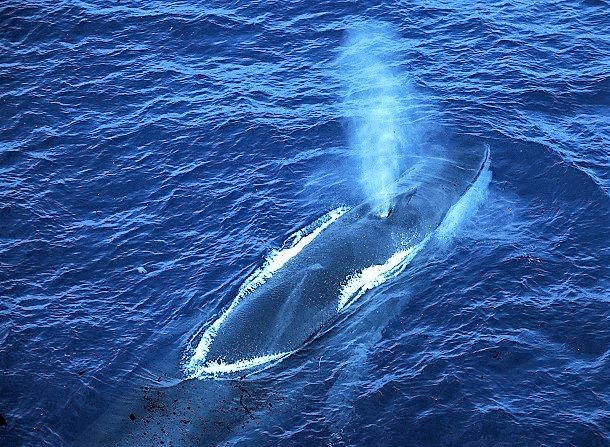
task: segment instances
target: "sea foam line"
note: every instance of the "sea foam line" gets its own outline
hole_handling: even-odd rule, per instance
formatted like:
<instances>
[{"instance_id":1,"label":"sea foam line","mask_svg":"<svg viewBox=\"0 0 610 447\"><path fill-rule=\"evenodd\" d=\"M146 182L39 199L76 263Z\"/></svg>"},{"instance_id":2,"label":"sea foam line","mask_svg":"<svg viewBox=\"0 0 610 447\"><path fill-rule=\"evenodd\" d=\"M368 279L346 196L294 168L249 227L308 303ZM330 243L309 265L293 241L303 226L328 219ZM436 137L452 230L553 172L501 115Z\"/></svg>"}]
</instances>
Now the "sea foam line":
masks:
<instances>
[{"instance_id":1,"label":"sea foam line","mask_svg":"<svg viewBox=\"0 0 610 447\"><path fill-rule=\"evenodd\" d=\"M377 264L364 268L358 273L352 276L342 288L339 297L337 311L342 312L362 296L366 292L378 286L390 278L396 276L402 272L415 256L425 245L428 241L431 235L427 235L420 243L399 251L394 254L383 264Z\"/></svg>"},{"instance_id":2,"label":"sea foam line","mask_svg":"<svg viewBox=\"0 0 610 447\"><path fill-rule=\"evenodd\" d=\"M293 353L291 352L280 352L280 353L244 359L231 363L226 363L222 360L210 361L196 368L189 378L196 378L206 376L216 376L218 375L234 373L252 368L273 362L279 361Z\"/></svg>"},{"instance_id":3,"label":"sea foam line","mask_svg":"<svg viewBox=\"0 0 610 447\"><path fill-rule=\"evenodd\" d=\"M259 268L244 281L238 292L237 297L239 299L250 293L270 278L291 259L295 256L306 246L310 243L325 229L349 210L347 207L340 207L330 211L312 223L290 236L285 244L285 247L278 250L272 250L261 268Z\"/></svg>"},{"instance_id":4,"label":"sea foam line","mask_svg":"<svg viewBox=\"0 0 610 447\"><path fill-rule=\"evenodd\" d=\"M244 282L240 287L236 296L230 305L204 332L199 343L185 368L188 374L195 374L202 369L201 365L206 359L210 346L220 327L226 319L233 311L242 299L269 279L291 259L300 252L330 225L338 219L350 209L346 207L340 207L330 211L309 225L291 235L285 244L285 248L272 251L266 259L262 267L255 270ZM284 355L284 353L268 356L272 362L275 355ZM215 370L220 370L224 368L217 365Z\"/></svg>"}]
</instances>

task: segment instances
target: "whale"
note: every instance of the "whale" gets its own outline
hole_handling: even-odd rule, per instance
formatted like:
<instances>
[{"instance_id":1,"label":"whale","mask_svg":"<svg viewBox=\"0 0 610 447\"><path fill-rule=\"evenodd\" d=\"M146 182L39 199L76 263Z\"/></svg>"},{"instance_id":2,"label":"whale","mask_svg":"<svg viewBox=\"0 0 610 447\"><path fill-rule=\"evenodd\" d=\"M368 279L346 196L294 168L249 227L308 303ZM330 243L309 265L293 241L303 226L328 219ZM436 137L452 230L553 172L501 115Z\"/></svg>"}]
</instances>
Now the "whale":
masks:
<instances>
[{"instance_id":1,"label":"whale","mask_svg":"<svg viewBox=\"0 0 610 447\"><path fill-rule=\"evenodd\" d=\"M395 194L388 209L381 209L371 200L352 207L343 206L333 209L292 235L281 248L272 252L263 264L245 279L231 303L218 315L193 335L193 346L185 357L183 375L162 383L146 383L119 399L70 444L77 446L109 446L196 445L206 446L219 445L236 432L256 421L255 414L266 410L275 397L276 378L269 369L301 349L359 309L358 302L365 307L367 292L401 273L432 240L448 232L471 206L469 196L485 189L491 178L489 147L485 146L449 151L439 147L404 158L409 167L393 186Z\"/></svg>"},{"instance_id":2,"label":"whale","mask_svg":"<svg viewBox=\"0 0 610 447\"><path fill-rule=\"evenodd\" d=\"M219 376L261 369L278 362L298 350L344 315L369 290L402 271L431 239L444 222L451 219L451 211L484 175L489 173L490 151L488 146L451 151L437 150L407 158L409 167L392 188L397 192L388 210L380 210L374 203L366 202L352 208L341 207L331 211L297 234L284 249L274 253L263 267L248 278L229 307L204 330L185 369L190 377Z\"/></svg>"}]
</instances>

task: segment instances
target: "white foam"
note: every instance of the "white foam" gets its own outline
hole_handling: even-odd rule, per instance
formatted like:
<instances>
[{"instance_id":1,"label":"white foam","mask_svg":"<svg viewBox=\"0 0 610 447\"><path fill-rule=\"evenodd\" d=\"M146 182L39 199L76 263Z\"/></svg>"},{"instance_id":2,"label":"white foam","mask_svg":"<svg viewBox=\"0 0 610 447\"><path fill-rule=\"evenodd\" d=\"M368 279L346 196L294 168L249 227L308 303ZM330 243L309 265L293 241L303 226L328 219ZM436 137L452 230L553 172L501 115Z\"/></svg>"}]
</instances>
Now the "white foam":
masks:
<instances>
[{"instance_id":1,"label":"white foam","mask_svg":"<svg viewBox=\"0 0 610 447\"><path fill-rule=\"evenodd\" d=\"M300 252L330 225L338 219L350 209L346 207L340 207L330 211L309 225L290 236L282 249L272 251L266 259L263 266L254 271L244 282L240 287L236 296L229 307L205 330L192 356L186 366L186 372L192 374L202 369L201 365L205 362L210 346L220 327L226 319L234 310L241 300L269 279L291 259ZM241 361L250 364L253 359ZM216 370L222 370L221 366L215 365ZM204 364L203 368L209 367Z\"/></svg>"},{"instance_id":2,"label":"white foam","mask_svg":"<svg viewBox=\"0 0 610 447\"><path fill-rule=\"evenodd\" d=\"M195 371L191 374L190 378L197 378L207 376L214 376L239 372L245 370L264 365L268 363L279 361L285 357L289 356L292 352L281 352L279 353L256 357L248 359L244 359L231 363L225 363L223 360L211 361L201 366L197 367Z\"/></svg>"},{"instance_id":3,"label":"white foam","mask_svg":"<svg viewBox=\"0 0 610 447\"><path fill-rule=\"evenodd\" d=\"M471 216L485 197L488 186L491 180L490 161L489 156L477 179L460 198L448 211L440 224L434 232L426 236L422 241L415 245L399 251L390 257L385 263L371 266L364 269L350 278L342 288L339 297L337 310L340 312L345 310L366 292L381 284L390 278L400 274L416 255L428 242L433 234L437 239L446 240L451 238L460 224Z\"/></svg>"},{"instance_id":4,"label":"white foam","mask_svg":"<svg viewBox=\"0 0 610 447\"><path fill-rule=\"evenodd\" d=\"M286 247L278 250L273 250L267 258L263 265L247 278L239 289L237 297L244 296L251 292L267 280L305 247L315 239L322 231L348 211L348 207L339 207L327 213L311 224L291 235L285 244Z\"/></svg>"},{"instance_id":5,"label":"white foam","mask_svg":"<svg viewBox=\"0 0 610 447\"><path fill-rule=\"evenodd\" d=\"M373 265L365 268L355 275L350 278L342 288L339 297L337 311L341 312L346 309L358 299L367 291L377 287L388 279L401 273L404 269L429 240L429 236L426 236L421 242L415 245L397 252L388 259L385 263Z\"/></svg>"}]
</instances>

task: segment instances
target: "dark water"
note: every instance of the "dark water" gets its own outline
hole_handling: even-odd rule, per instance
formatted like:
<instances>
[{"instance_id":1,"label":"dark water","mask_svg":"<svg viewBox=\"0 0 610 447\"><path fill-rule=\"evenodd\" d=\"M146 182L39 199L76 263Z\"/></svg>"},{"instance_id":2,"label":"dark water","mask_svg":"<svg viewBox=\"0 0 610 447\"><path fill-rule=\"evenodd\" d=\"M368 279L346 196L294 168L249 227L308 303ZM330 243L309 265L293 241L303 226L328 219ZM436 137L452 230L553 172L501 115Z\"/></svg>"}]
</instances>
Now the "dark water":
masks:
<instances>
[{"instance_id":1,"label":"dark water","mask_svg":"<svg viewBox=\"0 0 610 447\"><path fill-rule=\"evenodd\" d=\"M387 43L393 71L410 88L400 101L417 110L417 143L458 148L465 143L490 144L493 178L484 201L448 242L429 245L401 275L365 295L355 313L303 350L267 371L255 412L230 430L229 445L412 446L606 446L610 441L610 15L606 1L485 2L405 2L395 5L344 2L140 3L122 2L3 2L0 8L0 409L0 446L77 446L80 433L107 408L138 387L183 377L193 335L229 305L244 277L289 235L332 208L362 201L342 94L352 74L337 62L349 28L356 22L384 21L398 35Z\"/></svg>"}]
</instances>

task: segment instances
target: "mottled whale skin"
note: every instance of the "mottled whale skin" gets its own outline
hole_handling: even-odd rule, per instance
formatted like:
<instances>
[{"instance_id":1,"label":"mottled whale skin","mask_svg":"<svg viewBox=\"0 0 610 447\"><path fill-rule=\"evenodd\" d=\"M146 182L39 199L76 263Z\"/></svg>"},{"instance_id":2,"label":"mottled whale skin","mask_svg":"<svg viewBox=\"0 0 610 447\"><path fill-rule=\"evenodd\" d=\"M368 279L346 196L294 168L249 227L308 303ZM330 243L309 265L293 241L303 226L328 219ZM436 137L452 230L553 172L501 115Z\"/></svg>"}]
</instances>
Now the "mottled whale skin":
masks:
<instances>
[{"instance_id":1,"label":"mottled whale skin","mask_svg":"<svg viewBox=\"0 0 610 447\"><path fill-rule=\"evenodd\" d=\"M397 195L389 212L383 217L369 204L365 203L348 211L325 229L269 279L246 296L225 316L206 346L204 358L198 360L201 365L240 364L250 359L265 358L277 358L295 351L326 327L342 312L339 298L348 280L370 266L385 264L396 252L422 245L442 222L449 209L470 189L489 163L489 147L465 150L452 154L412 157L411 168L395 185Z\"/></svg>"}]
</instances>

